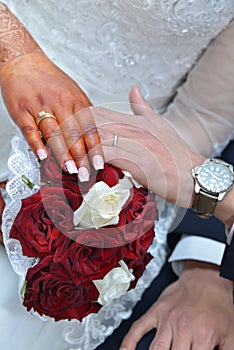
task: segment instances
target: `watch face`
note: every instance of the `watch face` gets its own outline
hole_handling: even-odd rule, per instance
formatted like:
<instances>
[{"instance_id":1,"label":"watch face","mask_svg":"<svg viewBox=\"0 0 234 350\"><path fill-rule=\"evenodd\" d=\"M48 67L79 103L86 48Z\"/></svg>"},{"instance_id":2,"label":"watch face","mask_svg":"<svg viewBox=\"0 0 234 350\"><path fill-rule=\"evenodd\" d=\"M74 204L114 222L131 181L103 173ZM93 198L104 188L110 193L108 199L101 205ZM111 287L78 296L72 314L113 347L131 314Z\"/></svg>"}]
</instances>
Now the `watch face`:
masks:
<instances>
[{"instance_id":1,"label":"watch face","mask_svg":"<svg viewBox=\"0 0 234 350\"><path fill-rule=\"evenodd\" d=\"M211 162L205 163L199 168L199 171L197 175L197 181L199 182L200 186L211 192L217 193L224 192L225 192L232 186L233 182L233 175L230 169L226 166L221 163L215 162L209 161Z\"/></svg>"}]
</instances>

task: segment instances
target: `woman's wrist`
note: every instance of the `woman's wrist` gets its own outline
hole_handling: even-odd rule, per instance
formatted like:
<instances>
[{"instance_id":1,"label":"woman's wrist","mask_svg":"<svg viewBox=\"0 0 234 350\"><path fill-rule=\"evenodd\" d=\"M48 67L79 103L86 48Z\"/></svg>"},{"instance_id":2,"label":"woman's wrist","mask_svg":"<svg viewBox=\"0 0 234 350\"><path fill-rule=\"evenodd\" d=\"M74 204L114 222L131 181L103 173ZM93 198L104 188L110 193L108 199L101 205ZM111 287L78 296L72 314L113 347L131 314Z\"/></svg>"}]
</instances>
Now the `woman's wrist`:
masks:
<instances>
[{"instance_id":1,"label":"woman's wrist","mask_svg":"<svg viewBox=\"0 0 234 350\"><path fill-rule=\"evenodd\" d=\"M35 51L41 51L39 46L27 30L14 14L10 11L6 5L0 2L0 68L8 62L16 57Z\"/></svg>"}]
</instances>

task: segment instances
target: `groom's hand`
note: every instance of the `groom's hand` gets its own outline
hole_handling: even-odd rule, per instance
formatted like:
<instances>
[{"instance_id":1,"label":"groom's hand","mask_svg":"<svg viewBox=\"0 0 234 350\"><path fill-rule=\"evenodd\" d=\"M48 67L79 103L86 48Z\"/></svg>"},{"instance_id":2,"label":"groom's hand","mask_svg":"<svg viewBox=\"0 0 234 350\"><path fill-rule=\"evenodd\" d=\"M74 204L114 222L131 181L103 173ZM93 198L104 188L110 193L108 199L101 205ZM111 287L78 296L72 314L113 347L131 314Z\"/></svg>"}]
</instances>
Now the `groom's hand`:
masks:
<instances>
[{"instance_id":1,"label":"groom's hand","mask_svg":"<svg viewBox=\"0 0 234 350\"><path fill-rule=\"evenodd\" d=\"M141 184L168 201L175 203L183 207L190 207L194 199L194 182L191 173L191 169L203 162L204 157L195 153L184 141L172 126L161 116L157 113L145 102L137 88L132 88L130 95L130 101L132 109L135 115L118 112L101 108L92 107L92 110L101 138L104 153L106 161L131 173L134 178ZM114 134L118 134L118 144L114 146Z\"/></svg>"},{"instance_id":2,"label":"groom's hand","mask_svg":"<svg viewBox=\"0 0 234 350\"><path fill-rule=\"evenodd\" d=\"M153 329L157 329L156 334L150 346L149 350L212 350L217 346L222 350L233 350L234 317L233 300L232 294L233 290L233 286L232 282L219 276L219 267L211 264L193 261L186 262L184 270L178 281L169 286L161 295L158 301L138 320L133 325L123 341L120 350L135 350L138 341L148 332Z\"/></svg>"}]
</instances>

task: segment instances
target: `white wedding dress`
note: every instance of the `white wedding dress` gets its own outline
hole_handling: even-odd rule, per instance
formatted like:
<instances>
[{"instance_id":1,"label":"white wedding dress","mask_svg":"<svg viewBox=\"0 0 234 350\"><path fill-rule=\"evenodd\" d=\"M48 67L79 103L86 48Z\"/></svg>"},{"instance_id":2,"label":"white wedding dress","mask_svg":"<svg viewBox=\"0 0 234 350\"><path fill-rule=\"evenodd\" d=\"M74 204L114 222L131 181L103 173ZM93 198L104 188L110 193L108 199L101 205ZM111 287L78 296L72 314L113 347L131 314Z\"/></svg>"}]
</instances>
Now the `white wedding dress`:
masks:
<instances>
[{"instance_id":1,"label":"white wedding dress","mask_svg":"<svg viewBox=\"0 0 234 350\"><path fill-rule=\"evenodd\" d=\"M127 102L129 89L134 85L139 85L144 95L157 110L163 113L193 147L205 155L218 154L233 136L233 107L229 90L225 89L225 100L217 87L216 105L209 109L216 76L200 68L190 79L201 80L201 92L189 81L184 85L186 75L193 67L209 44L228 24L234 18L234 0L210 0L77 0L7 0L6 3L25 25L50 58L73 78L86 92L94 104L112 106L113 102ZM174 207L166 206L157 225L157 236L151 248L151 253L155 256L135 289L114 303L103 308L99 314L88 317L82 327L76 321L55 323L51 320L45 322L28 314L20 304L18 293L18 278L8 262L4 249L0 247L1 280L0 285L0 349L35 350L43 349L58 350L74 349L93 350L120 324L121 320L130 316L133 306L140 298L143 292L160 270L167 254L166 236L175 215ZM0 180L7 177L7 161L11 147L11 138L19 132L10 119L2 103L0 110L1 127L0 132ZM217 62L219 69L231 79L225 60L229 60L230 55L225 55L224 60L218 61L221 56L214 53L225 51L232 52L232 48L225 48L221 33L221 42L214 46L213 60L208 68L216 72ZM224 84L232 85L228 78L221 82L221 91ZM170 103L179 86L181 86L176 100ZM192 119L197 131L195 136L191 126ZM220 124L225 132L217 135ZM227 45L231 33L227 33L225 41Z\"/></svg>"}]
</instances>

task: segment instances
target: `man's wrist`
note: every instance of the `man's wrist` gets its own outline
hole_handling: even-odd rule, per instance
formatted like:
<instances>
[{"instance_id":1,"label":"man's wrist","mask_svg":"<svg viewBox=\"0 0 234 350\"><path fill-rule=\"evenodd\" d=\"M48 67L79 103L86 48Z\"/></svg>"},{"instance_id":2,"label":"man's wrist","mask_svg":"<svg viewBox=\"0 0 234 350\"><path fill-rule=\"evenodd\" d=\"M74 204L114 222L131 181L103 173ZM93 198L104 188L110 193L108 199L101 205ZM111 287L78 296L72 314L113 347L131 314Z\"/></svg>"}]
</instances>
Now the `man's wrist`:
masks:
<instances>
[{"instance_id":1,"label":"man's wrist","mask_svg":"<svg viewBox=\"0 0 234 350\"><path fill-rule=\"evenodd\" d=\"M192 208L195 201L196 195L194 188L195 190L195 185L194 180L192 174L192 169L200 165L205 161L205 157L204 157L201 155L194 152L194 153L191 154L191 162L192 166L190 170L190 178L193 184L193 190L191 194L191 199L190 203L189 208Z\"/></svg>"},{"instance_id":2,"label":"man's wrist","mask_svg":"<svg viewBox=\"0 0 234 350\"><path fill-rule=\"evenodd\" d=\"M223 200L217 203L217 205L214 212L214 215L219 219L230 229L232 226L234 222L234 186L225 196Z\"/></svg>"},{"instance_id":3,"label":"man's wrist","mask_svg":"<svg viewBox=\"0 0 234 350\"><path fill-rule=\"evenodd\" d=\"M183 273L182 271L181 277L188 281L191 277L193 281L197 281L203 285L203 281L210 282L215 280L218 284L227 290L230 290L231 294L232 293L233 289L233 281L230 280L221 276L220 275L220 269L217 265L210 263L193 260L186 260L184 264Z\"/></svg>"},{"instance_id":4,"label":"man's wrist","mask_svg":"<svg viewBox=\"0 0 234 350\"><path fill-rule=\"evenodd\" d=\"M191 200L190 207L193 208L198 215L202 217L209 217L209 213L214 215L226 225L230 228L234 221L234 187L232 187L233 177L233 171L232 166L225 162L221 160L217 159L207 159L205 163L203 158L198 159L198 163L197 160L193 162L195 165L192 172L194 188L193 193ZM213 186L212 181L217 178L220 182L219 184L221 187L219 193L218 183ZM206 177L213 171L210 169L213 169L214 174L212 178ZM223 187L224 183L229 185L225 192ZM221 182L221 178L219 172L224 177L223 184ZM200 202L195 200L199 198ZM215 172L217 168L217 176ZM200 184L204 182L203 186ZM213 191L216 189L217 187L217 191ZM198 205L193 205L196 203ZM228 184L227 179L229 182Z\"/></svg>"}]
</instances>

